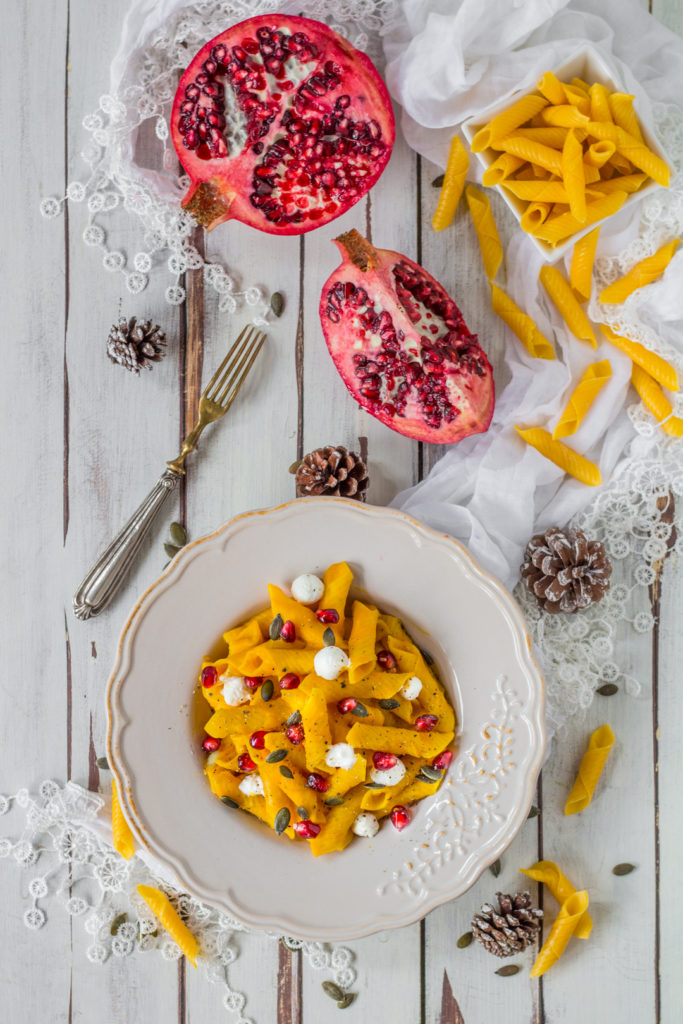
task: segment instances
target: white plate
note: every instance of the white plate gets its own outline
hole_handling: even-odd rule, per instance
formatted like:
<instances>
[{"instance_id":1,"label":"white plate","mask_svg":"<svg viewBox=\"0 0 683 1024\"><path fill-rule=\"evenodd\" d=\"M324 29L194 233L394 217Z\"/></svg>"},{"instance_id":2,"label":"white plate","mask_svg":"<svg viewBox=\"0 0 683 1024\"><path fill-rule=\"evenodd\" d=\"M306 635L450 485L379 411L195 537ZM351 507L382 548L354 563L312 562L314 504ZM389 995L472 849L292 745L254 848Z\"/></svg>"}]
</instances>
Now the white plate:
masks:
<instances>
[{"instance_id":1,"label":"white plate","mask_svg":"<svg viewBox=\"0 0 683 1024\"><path fill-rule=\"evenodd\" d=\"M600 53L593 47L586 45L577 51L574 56L559 66L551 69L560 82L568 82L576 76L591 84L600 83L611 91L626 92L624 87ZM496 115L506 109L521 96L533 93L538 94L536 88L511 91L503 100L491 105L463 123L463 133L469 144L478 130L484 126ZM526 235L546 261L553 262L561 258L574 244L578 239L603 222L599 221L585 227L554 247L528 233ZM667 156L655 136L653 124L635 98L634 107L646 145L665 162L669 163ZM494 186L520 223L528 202L519 199L502 186ZM662 186L651 180L642 186L640 190L628 196L618 213L627 210ZM474 154L485 170L499 157L501 152L489 149Z\"/></svg>"},{"instance_id":2,"label":"white plate","mask_svg":"<svg viewBox=\"0 0 683 1024\"><path fill-rule=\"evenodd\" d=\"M425 528L401 512L335 498L311 498L238 517L208 537L186 547L141 599L125 626L107 693L109 761L117 782L123 810L136 837L190 893L247 924L306 939L350 939L413 922L438 905L464 893L508 845L527 816L544 750L543 689L518 607L500 584L477 567L459 543ZM193 693L201 657L215 646L223 631L266 605L266 583L285 585L303 571L322 572L329 563L346 559L356 575L356 591L369 596L382 608L401 617L413 638L433 655L459 718L459 747L440 792L416 805L412 824L399 834L387 820L374 840L355 839L344 852L313 858L304 844L285 841L249 815L226 808L211 792L202 772L201 725L193 714Z\"/></svg>"}]
</instances>

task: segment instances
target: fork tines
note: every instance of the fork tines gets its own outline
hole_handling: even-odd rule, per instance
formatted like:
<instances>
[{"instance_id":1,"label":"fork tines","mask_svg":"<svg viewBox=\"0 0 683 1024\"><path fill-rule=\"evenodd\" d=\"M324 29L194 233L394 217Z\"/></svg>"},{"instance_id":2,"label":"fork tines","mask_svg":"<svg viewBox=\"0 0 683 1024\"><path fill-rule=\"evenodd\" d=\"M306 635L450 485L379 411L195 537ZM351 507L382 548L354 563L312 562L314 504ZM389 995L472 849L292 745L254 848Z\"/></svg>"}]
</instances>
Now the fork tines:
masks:
<instances>
[{"instance_id":1,"label":"fork tines","mask_svg":"<svg viewBox=\"0 0 683 1024\"><path fill-rule=\"evenodd\" d=\"M247 326L242 331L204 390L203 397L220 406L226 408L232 403L250 370L267 336L252 326Z\"/></svg>"}]
</instances>

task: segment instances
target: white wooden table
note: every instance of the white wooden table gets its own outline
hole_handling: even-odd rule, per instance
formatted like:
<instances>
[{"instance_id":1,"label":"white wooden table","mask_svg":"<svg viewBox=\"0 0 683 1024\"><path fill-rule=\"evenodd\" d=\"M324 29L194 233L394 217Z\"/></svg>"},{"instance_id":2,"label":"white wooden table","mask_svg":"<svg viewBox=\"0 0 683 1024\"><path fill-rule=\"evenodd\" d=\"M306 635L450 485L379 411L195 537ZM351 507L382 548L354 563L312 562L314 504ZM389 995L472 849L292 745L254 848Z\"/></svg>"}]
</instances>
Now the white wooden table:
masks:
<instances>
[{"instance_id":1,"label":"white wooden table","mask_svg":"<svg viewBox=\"0 0 683 1024\"><path fill-rule=\"evenodd\" d=\"M320 443L366 444L372 475L370 501L381 504L425 474L440 453L389 432L355 406L334 371L323 343L317 313L320 286L338 260L331 236L356 225L380 245L415 256L450 290L499 369L504 334L491 314L473 232L462 214L453 231L437 237L430 230L436 169L415 156L400 138L380 185L341 221L303 237L273 240L232 223L205 237L206 254L224 259L248 280L286 295L286 312L271 330L268 351L227 420L206 437L181 490L116 603L97 619L81 624L71 614L71 595L84 570L151 485L192 418L200 388L244 317L222 317L196 274L188 276L188 305L174 309L164 303L165 273L153 275L147 290L134 298L81 241L86 211L75 204L60 221L45 223L37 202L83 174L81 120L108 88L108 69L127 5L123 0L4 4L0 72L4 209L2 264L4 370L0 375L4 472L0 793L50 777L107 787L94 762L104 751L104 689L121 625L138 592L156 577L166 560L161 544L171 519L182 520L194 539L244 509L273 505L294 495L289 463ZM669 560L649 598L658 621L650 636L624 632L619 660L643 682L643 697L601 699L555 743L537 792L541 815L528 822L505 855L499 880L487 871L470 893L411 927L354 943L359 962L358 998L342 1019L349 1024L492 1024L680 1021L683 1003L680 879L683 702L680 689L682 572ZM39 933L23 927L27 876L1 863L0 1001L7 1024L28 1020L93 1024L230 1020L215 989L187 966L144 955L95 967L85 959L86 935L57 906ZM589 943L573 942L560 965L542 980L494 976L499 963L475 946L461 952L455 944L476 908L496 890L523 887L518 869L542 857L557 859L590 892L595 926ZM321 978L295 955L263 938L250 936L233 971L234 985L249 992L248 1014L264 1024L331 1024L340 1012L321 990ZM167 329L170 354L153 372L134 379L105 358L106 333L119 314L149 316ZM584 814L565 820L561 808L587 735L608 718L620 740L601 799ZM120 216L115 243L131 256L142 246L135 220ZM653 0L654 13L676 31L683 30L681 0ZM625 860L638 866L628 877L614 878L610 868ZM497 206L505 230L512 226Z\"/></svg>"}]
</instances>

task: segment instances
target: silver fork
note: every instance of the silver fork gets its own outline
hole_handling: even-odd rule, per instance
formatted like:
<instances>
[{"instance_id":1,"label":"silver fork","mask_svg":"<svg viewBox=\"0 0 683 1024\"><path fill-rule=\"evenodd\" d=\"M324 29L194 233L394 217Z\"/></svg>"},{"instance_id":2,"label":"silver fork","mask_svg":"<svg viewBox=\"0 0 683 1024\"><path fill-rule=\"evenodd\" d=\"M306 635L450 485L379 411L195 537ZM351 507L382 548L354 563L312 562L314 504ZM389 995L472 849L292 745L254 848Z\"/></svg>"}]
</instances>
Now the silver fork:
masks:
<instances>
[{"instance_id":1,"label":"silver fork","mask_svg":"<svg viewBox=\"0 0 683 1024\"><path fill-rule=\"evenodd\" d=\"M205 388L200 399L197 423L184 440L180 454L170 462L151 491L126 524L93 565L81 583L73 599L73 609L76 616L83 620L99 614L112 598L130 569L143 541L170 492L175 490L185 472L184 463L188 454L196 449L199 438L205 427L225 415L239 392L265 340L265 335L251 327L245 327Z\"/></svg>"}]
</instances>

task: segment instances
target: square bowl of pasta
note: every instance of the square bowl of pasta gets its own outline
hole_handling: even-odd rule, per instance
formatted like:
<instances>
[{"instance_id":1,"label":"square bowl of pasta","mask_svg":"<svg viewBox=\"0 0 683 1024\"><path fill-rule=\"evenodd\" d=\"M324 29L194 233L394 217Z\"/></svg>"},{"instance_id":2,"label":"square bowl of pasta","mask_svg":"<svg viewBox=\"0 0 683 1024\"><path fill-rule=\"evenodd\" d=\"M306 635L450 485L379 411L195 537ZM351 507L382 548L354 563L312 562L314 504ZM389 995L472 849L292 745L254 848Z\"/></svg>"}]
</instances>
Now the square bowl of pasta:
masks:
<instances>
[{"instance_id":1,"label":"square bowl of pasta","mask_svg":"<svg viewBox=\"0 0 683 1024\"><path fill-rule=\"evenodd\" d=\"M615 213L628 209L655 189L669 184L670 172L667 158L656 136L647 98L626 92L613 69L595 48L587 44L561 65L544 73L533 90L517 90L463 123L463 134L483 168L483 185L496 188L543 258L552 262L565 254L578 238Z\"/></svg>"},{"instance_id":2,"label":"square bowl of pasta","mask_svg":"<svg viewBox=\"0 0 683 1024\"><path fill-rule=\"evenodd\" d=\"M248 925L307 939L349 939L417 920L438 905L463 893L510 842L527 816L544 750L543 683L531 656L523 619L512 598L453 539L430 530L398 511L327 497L306 499L239 517L183 550L137 604L124 629L107 693L109 763L115 777L120 806L135 838L184 889Z\"/></svg>"}]
</instances>

